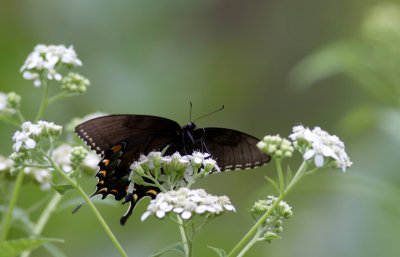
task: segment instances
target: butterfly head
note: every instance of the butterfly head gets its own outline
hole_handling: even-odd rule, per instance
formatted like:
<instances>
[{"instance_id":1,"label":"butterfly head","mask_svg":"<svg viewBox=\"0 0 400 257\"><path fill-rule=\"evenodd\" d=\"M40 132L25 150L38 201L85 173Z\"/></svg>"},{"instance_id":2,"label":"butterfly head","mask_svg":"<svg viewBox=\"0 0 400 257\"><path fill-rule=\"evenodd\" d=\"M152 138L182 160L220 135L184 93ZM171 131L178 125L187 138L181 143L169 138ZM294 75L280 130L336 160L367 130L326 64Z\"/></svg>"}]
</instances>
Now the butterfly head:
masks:
<instances>
[{"instance_id":1,"label":"butterfly head","mask_svg":"<svg viewBox=\"0 0 400 257\"><path fill-rule=\"evenodd\" d=\"M185 129L189 131L194 131L192 130L196 129L196 124L192 122L189 122L188 124L183 127Z\"/></svg>"}]
</instances>

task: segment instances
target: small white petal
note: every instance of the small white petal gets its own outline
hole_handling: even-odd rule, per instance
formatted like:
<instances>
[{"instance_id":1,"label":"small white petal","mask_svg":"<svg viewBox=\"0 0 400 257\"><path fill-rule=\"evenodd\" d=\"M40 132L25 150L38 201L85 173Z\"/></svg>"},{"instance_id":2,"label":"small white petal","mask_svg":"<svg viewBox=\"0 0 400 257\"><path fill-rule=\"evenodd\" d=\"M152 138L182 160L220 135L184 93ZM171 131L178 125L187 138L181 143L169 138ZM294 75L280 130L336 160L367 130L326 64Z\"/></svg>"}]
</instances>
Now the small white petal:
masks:
<instances>
[{"instance_id":1,"label":"small white petal","mask_svg":"<svg viewBox=\"0 0 400 257\"><path fill-rule=\"evenodd\" d=\"M322 167L324 164L324 157L322 155L318 154L317 154L314 159L314 164L315 162L316 167Z\"/></svg>"},{"instance_id":2,"label":"small white petal","mask_svg":"<svg viewBox=\"0 0 400 257\"><path fill-rule=\"evenodd\" d=\"M161 210L157 210L156 212L156 216L159 218L163 218L165 215L166 214L165 211Z\"/></svg>"},{"instance_id":3,"label":"small white petal","mask_svg":"<svg viewBox=\"0 0 400 257\"><path fill-rule=\"evenodd\" d=\"M26 148L29 149L34 149L36 146L36 141L30 138L27 138L25 142Z\"/></svg>"},{"instance_id":4,"label":"small white petal","mask_svg":"<svg viewBox=\"0 0 400 257\"><path fill-rule=\"evenodd\" d=\"M195 212L199 214L201 214L205 212L206 212L206 206L202 205L200 205L196 207Z\"/></svg>"},{"instance_id":5,"label":"small white petal","mask_svg":"<svg viewBox=\"0 0 400 257\"><path fill-rule=\"evenodd\" d=\"M181 213L185 210L181 207L177 207L172 210L176 213Z\"/></svg>"},{"instance_id":6,"label":"small white petal","mask_svg":"<svg viewBox=\"0 0 400 257\"><path fill-rule=\"evenodd\" d=\"M314 149L310 149L308 150L304 153L303 158L304 160L308 160L312 158L315 154L315 153Z\"/></svg>"},{"instance_id":7,"label":"small white petal","mask_svg":"<svg viewBox=\"0 0 400 257\"><path fill-rule=\"evenodd\" d=\"M150 211L146 211L146 213L145 211L141 217L141 220L142 222L146 219L151 215L151 212Z\"/></svg>"},{"instance_id":8,"label":"small white petal","mask_svg":"<svg viewBox=\"0 0 400 257\"><path fill-rule=\"evenodd\" d=\"M192 214L190 211L185 211L181 213L181 217L184 219L188 219L191 218Z\"/></svg>"},{"instance_id":9,"label":"small white petal","mask_svg":"<svg viewBox=\"0 0 400 257\"><path fill-rule=\"evenodd\" d=\"M236 213L236 210L234 206L230 204L225 204L224 207L226 210L231 211L235 211Z\"/></svg>"}]
</instances>

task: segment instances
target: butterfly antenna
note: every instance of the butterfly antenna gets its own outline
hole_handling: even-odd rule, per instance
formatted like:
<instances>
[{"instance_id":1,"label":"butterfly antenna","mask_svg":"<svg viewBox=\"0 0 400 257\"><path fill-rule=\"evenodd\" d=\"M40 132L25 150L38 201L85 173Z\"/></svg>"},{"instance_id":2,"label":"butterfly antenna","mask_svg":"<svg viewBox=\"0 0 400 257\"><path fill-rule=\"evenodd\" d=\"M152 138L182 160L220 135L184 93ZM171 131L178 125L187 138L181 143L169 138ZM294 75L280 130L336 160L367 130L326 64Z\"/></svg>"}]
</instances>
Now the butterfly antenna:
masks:
<instances>
[{"instance_id":1,"label":"butterfly antenna","mask_svg":"<svg viewBox=\"0 0 400 257\"><path fill-rule=\"evenodd\" d=\"M190 122L192 122L192 117L191 119L192 115L192 103L190 100Z\"/></svg>"},{"instance_id":2,"label":"butterfly antenna","mask_svg":"<svg viewBox=\"0 0 400 257\"><path fill-rule=\"evenodd\" d=\"M194 122L198 120L199 120L199 119L204 117L215 113L222 110L223 108L224 110L224 106L223 104L220 108L214 111L207 114L201 116L197 118L192 122Z\"/></svg>"}]
</instances>

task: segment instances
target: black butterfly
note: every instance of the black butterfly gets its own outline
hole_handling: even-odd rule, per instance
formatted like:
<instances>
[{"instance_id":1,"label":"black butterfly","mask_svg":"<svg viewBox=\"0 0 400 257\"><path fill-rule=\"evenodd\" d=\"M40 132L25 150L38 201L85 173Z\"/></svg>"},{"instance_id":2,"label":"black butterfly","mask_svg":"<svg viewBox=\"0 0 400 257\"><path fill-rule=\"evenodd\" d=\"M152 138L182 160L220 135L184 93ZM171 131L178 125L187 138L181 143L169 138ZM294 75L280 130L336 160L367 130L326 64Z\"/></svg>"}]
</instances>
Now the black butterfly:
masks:
<instances>
[{"instance_id":1,"label":"black butterfly","mask_svg":"<svg viewBox=\"0 0 400 257\"><path fill-rule=\"evenodd\" d=\"M123 226L131 214L135 205L142 197L149 196L154 199L159 190L154 187L136 185L132 195L127 193L129 182L130 166L132 162L138 159L141 154L147 154L152 151L160 151L166 148L165 155L169 155L178 152L183 155L190 154L196 150L210 153L222 171L237 169L251 169L265 164L270 161L270 156L260 151L256 145L259 139L250 135L230 129L209 127L196 129L196 125L192 122L182 127L177 123L166 118L143 115L109 115L87 121L74 128L77 135L89 145L91 149L104 158L98 164L100 169L96 175L98 181L94 195L102 194L103 199L111 193L117 201L125 198L123 203L130 202L131 204L127 212L120 221Z\"/></svg>"}]
</instances>

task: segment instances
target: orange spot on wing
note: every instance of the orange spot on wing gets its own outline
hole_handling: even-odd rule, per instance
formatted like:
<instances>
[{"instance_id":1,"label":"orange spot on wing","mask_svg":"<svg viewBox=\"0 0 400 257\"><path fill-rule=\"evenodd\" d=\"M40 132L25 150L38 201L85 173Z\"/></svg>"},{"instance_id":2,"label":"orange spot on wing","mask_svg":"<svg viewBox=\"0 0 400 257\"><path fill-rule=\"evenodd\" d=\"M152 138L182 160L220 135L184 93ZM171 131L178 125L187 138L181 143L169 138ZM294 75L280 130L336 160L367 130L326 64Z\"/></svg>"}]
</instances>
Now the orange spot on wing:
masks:
<instances>
[{"instance_id":1,"label":"orange spot on wing","mask_svg":"<svg viewBox=\"0 0 400 257\"><path fill-rule=\"evenodd\" d=\"M118 191L116 189L112 189L111 192L118 194Z\"/></svg>"},{"instance_id":2,"label":"orange spot on wing","mask_svg":"<svg viewBox=\"0 0 400 257\"><path fill-rule=\"evenodd\" d=\"M100 185L104 184L104 180L101 180L97 183L100 184L102 184Z\"/></svg>"},{"instance_id":3,"label":"orange spot on wing","mask_svg":"<svg viewBox=\"0 0 400 257\"><path fill-rule=\"evenodd\" d=\"M107 159L105 159L101 162L106 166L109 164L109 160Z\"/></svg>"},{"instance_id":4,"label":"orange spot on wing","mask_svg":"<svg viewBox=\"0 0 400 257\"><path fill-rule=\"evenodd\" d=\"M122 149L122 145L120 144L115 146L114 146L110 149L115 153L121 150Z\"/></svg>"},{"instance_id":5,"label":"orange spot on wing","mask_svg":"<svg viewBox=\"0 0 400 257\"><path fill-rule=\"evenodd\" d=\"M147 194L151 194L156 195L159 193L157 191L150 189L152 190L149 190L145 193Z\"/></svg>"},{"instance_id":6,"label":"orange spot on wing","mask_svg":"<svg viewBox=\"0 0 400 257\"><path fill-rule=\"evenodd\" d=\"M103 177L107 176L106 175L106 170L102 170L97 173L104 176Z\"/></svg>"},{"instance_id":7,"label":"orange spot on wing","mask_svg":"<svg viewBox=\"0 0 400 257\"><path fill-rule=\"evenodd\" d=\"M96 192L98 193L102 192L106 192L109 190L105 187L103 188L101 188L101 189Z\"/></svg>"}]
</instances>

